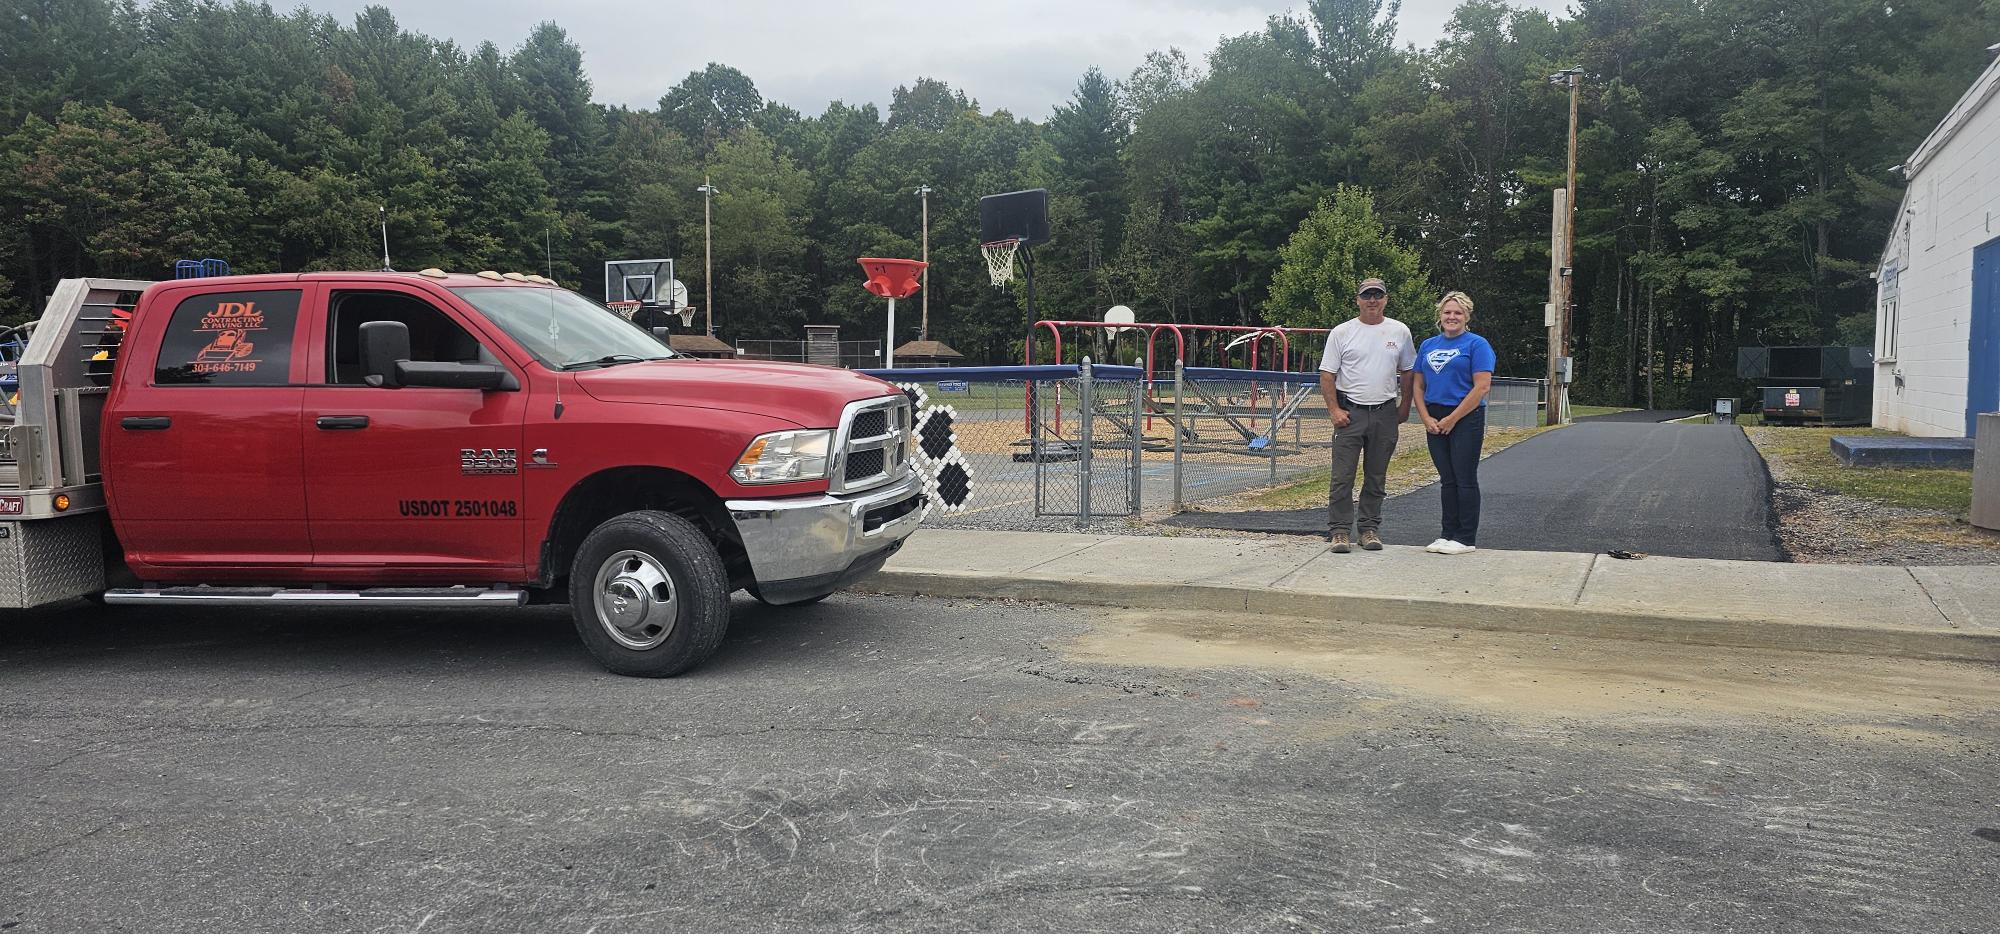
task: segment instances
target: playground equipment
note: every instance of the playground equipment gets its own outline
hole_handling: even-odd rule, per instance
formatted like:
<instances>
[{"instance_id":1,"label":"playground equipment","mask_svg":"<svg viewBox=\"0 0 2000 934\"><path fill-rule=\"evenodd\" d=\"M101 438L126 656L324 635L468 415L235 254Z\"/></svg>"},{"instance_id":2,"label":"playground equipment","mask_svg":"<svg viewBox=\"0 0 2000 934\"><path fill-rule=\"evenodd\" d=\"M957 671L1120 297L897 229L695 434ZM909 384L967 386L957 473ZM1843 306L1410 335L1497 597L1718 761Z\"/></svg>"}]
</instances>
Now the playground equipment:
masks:
<instances>
[{"instance_id":1,"label":"playground equipment","mask_svg":"<svg viewBox=\"0 0 2000 934\"><path fill-rule=\"evenodd\" d=\"M1054 365L1064 365L1063 328L1104 332L1112 342L1122 330L1144 332L1145 352L1138 393L1145 410L1142 430L1151 431L1154 418L1168 418L1186 442L1199 443L1199 435L1178 404L1171 415L1161 409L1155 388L1161 378L1157 338L1163 331L1174 338L1174 367L1189 368L1191 345L1197 350L1204 335L1231 335L1235 338L1217 351L1226 365L1229 350L1245 346L1247 368L1202 368L1208 380L1230 380L1232 372L1242 374L1247 384L1240 398L1217 397L1199 381L1190 384L1201 401L1202 414L1219 415L1241 438L1243 447L1214 448L1239 453L1268 450L1280 427L1297 416L1305 399L1317 388L1316 364L1303 347L1295 358L1291 342L1294 336L1324 338L1332 329L1139 322L1117 315L1121 320L1092 321L1042 320L1035 323L1024 343L1024 366L1034 366L1035 339L1045 328L1053 344ZM1261 404L1266 394L1273 398L1270 406ZM1259 421L1265 422L1263 430L1256 429Z\"/></svg>"},{"instance_id":2,"label":"playground equipment","mask_svg":"<svg viewBox=\"0 0 2000 934\"><path fill-rule=\"evenodd\" d=\"M886 368L894 368L895 332L895 301L916 293L921 287L920 273L928 264L918 260L864 257L857 260L867 274L864 286L870 293L887 299L888 303L884 358Z\"/></svg>"}]
</instances>

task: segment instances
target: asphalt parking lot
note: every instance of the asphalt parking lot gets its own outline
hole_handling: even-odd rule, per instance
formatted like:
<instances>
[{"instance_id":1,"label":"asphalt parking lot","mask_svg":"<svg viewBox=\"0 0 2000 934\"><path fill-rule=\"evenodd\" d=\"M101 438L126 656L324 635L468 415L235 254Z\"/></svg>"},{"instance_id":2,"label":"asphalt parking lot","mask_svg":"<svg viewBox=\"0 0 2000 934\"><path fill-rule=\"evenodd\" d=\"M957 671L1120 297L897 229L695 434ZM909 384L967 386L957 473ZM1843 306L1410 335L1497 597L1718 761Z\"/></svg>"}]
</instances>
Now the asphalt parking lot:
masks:
<instances>
[{"instance_id":1,"label":"asphalt parking lot","mask_svg":"<svg viewBox=\"0 0 2000 934\"><path fill-rule=\"evenodd\" d=\"M2000 678L1991 667L1255 618L841 595L814 609L772 610L739 599L733 634L710 666L670 682L616 678L594 668L557 607L508 613L120 612L81 607L8 620L0 636L0 925L13 934L52 931L1191 931L1393 930L1561 932L1989 931L2000 878Z\"/></svg>"}]
</instances>

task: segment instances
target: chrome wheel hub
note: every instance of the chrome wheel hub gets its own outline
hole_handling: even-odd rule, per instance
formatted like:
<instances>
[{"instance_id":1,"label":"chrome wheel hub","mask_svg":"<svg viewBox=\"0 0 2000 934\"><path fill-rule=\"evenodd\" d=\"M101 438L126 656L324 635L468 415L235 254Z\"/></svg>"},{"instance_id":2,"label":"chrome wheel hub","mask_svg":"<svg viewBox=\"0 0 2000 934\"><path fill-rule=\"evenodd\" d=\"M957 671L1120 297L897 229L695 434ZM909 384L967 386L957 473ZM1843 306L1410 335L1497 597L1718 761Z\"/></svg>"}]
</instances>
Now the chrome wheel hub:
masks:
<instances>
[{"instance_id":1,"label":"chrome wheel hub","mask_svg":"<svg viewBox=\"0 0 2000 934\"><path fill-rule=\"evenodd\" d=\"M607 634L622 647L638 650L655 649L671 636L678 617L678 599L671 577L657 560L644 552L627 550L614 554L599 567L592 590L595 615Z\"/></svg>"}]
</instances>

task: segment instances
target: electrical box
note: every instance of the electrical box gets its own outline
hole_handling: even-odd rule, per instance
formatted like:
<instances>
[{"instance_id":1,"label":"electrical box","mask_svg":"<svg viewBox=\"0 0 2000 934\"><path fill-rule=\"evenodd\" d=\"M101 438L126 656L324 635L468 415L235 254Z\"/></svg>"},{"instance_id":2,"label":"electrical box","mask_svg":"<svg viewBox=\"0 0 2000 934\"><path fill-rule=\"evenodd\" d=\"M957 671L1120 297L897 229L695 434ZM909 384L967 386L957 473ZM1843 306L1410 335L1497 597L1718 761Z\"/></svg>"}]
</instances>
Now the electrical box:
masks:
<instances>
[{"instance_id":1,"label":"electrical box","mask_svg":"<svg viewBox=\"0 0 2000 934\"><path fill-rule=\"evenodd\" d=\"M1969 518L1970 523L1976 527L2000 533L2000 412L1977 414L1975 421L1975 447L1973 481L1973 498Z\"/></svg>"},{"instance_id":2,"label":"electrical box","mask_svg":"<svg viewBox=\"0 0 2000 934\"><path fill-rule=\"evenodd\" d=\"M1716 422L1720 424L1734 424L1736 416L1736 401L1732 398L1719 398L1714 401L1713 413Z\"/></svg>"},{"instance_id":3,"label":"electrical box","mask_svg":"<svg viewBox=\"0 0 2000 934\"><path fill-rule=\"evenodd\" d=\"M1572 384L1573 357L1564 356L1557 359L1557 376L1560 383L1564 385Z\"/></svg>"}]
</instances>

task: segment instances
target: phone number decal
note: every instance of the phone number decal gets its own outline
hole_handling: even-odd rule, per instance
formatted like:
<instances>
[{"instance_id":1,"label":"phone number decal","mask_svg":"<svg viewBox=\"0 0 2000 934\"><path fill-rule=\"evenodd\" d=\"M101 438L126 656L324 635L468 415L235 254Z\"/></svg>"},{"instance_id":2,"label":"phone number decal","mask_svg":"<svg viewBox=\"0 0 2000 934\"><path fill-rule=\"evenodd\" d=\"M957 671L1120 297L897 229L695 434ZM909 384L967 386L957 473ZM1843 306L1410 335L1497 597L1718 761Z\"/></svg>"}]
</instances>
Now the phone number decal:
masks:
<instances>
[{"instance_id":1,"label":"phone number decal","mask_svg":"<svg viewBox=\"0 0 2000 934\"><path fill-rule=\"evenodd\" d=\"M406 499L399 502L399 511L402 516L412 518L504 518L518 516L517 501L500 500Z\"/></svg>"}]
</instances>

